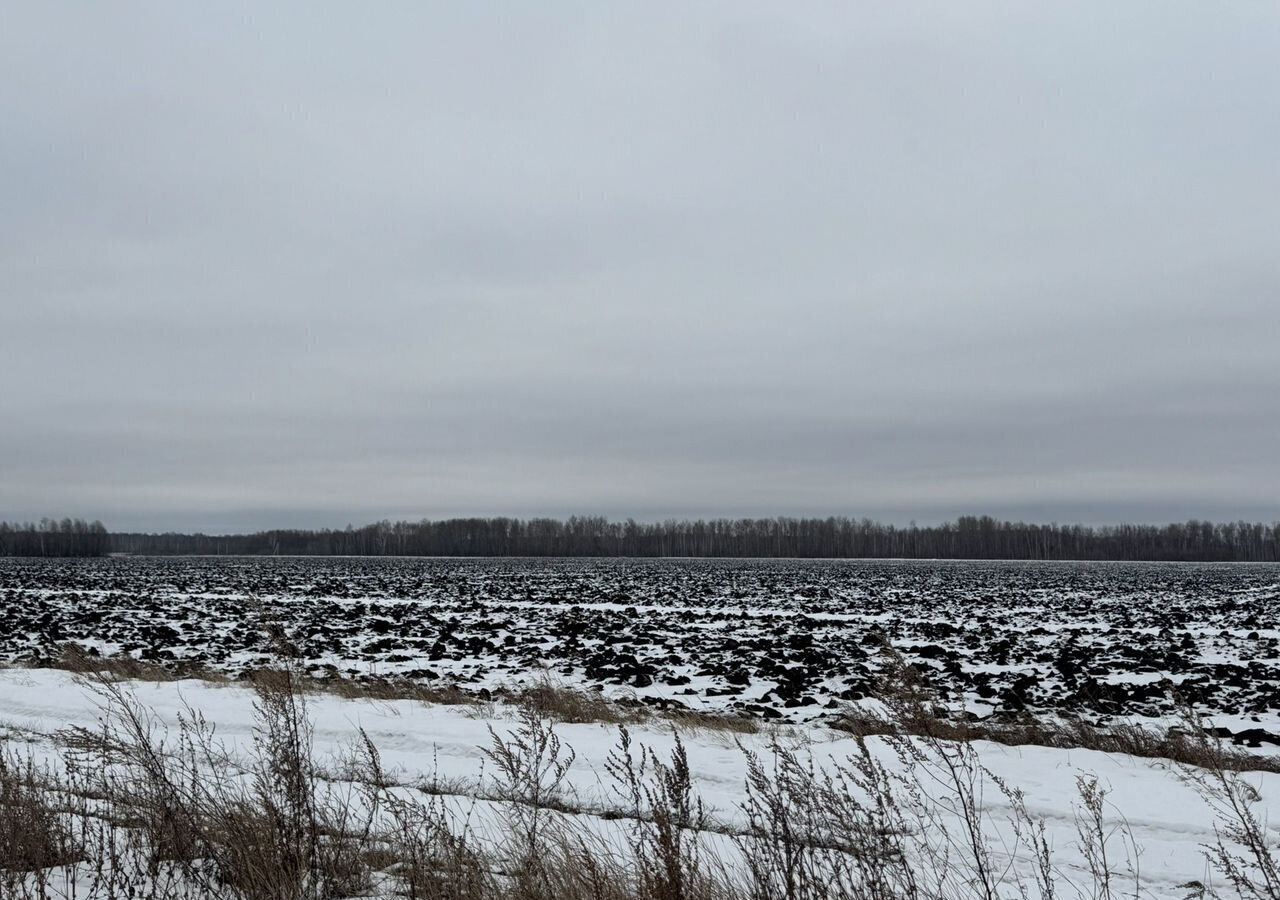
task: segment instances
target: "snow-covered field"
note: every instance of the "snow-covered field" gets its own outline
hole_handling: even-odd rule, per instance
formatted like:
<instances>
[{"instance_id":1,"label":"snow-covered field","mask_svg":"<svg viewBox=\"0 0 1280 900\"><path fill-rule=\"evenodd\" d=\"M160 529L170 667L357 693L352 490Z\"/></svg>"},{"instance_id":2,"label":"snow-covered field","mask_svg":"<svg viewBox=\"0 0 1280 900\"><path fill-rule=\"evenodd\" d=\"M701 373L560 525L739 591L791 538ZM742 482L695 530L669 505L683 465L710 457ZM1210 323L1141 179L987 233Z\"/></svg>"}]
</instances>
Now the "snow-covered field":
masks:
<instances>
[{"instance_id":1,"label":"snow-covered field","mask_svg":"<svg viewBox=\"0 0 1280 900\"><path fill-rule=\"evenodd\" d=\"M0 671L0 735L9 751L60 765L59 731L101 722L101 698L70 673L42 666L71 642L94 653L238 674L279 663L265 625L279 625L295 648L296 664L313 676L400 676L431 685L455 684L481 698L542 679L662 705L751 714L768 724L757 734L682 726L693 782L732 857L732 834L747 827L748 753L772 767L776 747L792 748L821 771L846 764L859 753L856 740L827 726L849 704L876 705L870 696L895 655L912 664L939 699L982 717L1020 713L1080 716L1091 722L1171 721L1178 697L1261 753L1274 753L1280 740L1280 566L1222 565L901 562L284 559L114 559L85 561L0 560L0 660L16 664ZM1013 800L998 784L1022 792L1027 819L1043 823L1062 897L1095 896L1081 826L1080 778L1094 779L1106 793L1102 826L1116 875L1129 885L1137 869L1143 897L1187 897L1192 883L1225 888L1202 852L1222 824L1180 768L1166 761L1073 750L976 742L977 796L986 844L997 863L1029 879L1035 875L1027 845L1015 838ZM476 829L498 828L505 802L486 780L486 746L518 726L516 709L501 702L454 706L348 699L320 692L309 696L317 756L335 771L363 730L377 747L392 779L406 789L427 785ZM129 689L164 729L189 710L202 713L234 756L254 748L254 692L241 683L192 680L129 683ZM563 802L601 834L621 839L627 827L605 765L620 736L614 725L561 723L555 731L575 755ZM1280 839L1280 775L1247 773L1269 841ZM675 725L659 716L631 728L636 741L668 759L675 746ZM869 751L891 771L905 771L889 742L872 737Z\"/></svg>"},{"instance_id":2,"label":"snow-covered field","mask_svg":"<svg viewBox=\"0 0 1280 900\"><path fill-rule=\"evenodd\" d=\"M876 561L293 559L176 559L70 561L0 560L0 660L33 662L56 655L62 642L163 663L184 660L235 673L270 661L270 648L261 626L266 621L282 624L312 673L400 675L430 683L453 682L476 692L552 675L556 681L639 698L797 721L814 721L871 693L886 663L886 645L919 668L942 699L979 715L1022 710L1079 715L1101 723L1114 717L1168 719L1175 694L1253 744L1280 741L1280 566L1253 564L1114 564Z\"/></svg>"},{"instance_id":3,"label":"snow-covered field","mask_svg":"<svg viewBox=\"0 0 1280 900\"><path fill-rule=\"evenodd\" d=\"M1045 823L1061 897L1094 896L1076 825L1081 811L1076 779L1093 775L1107 792L1104 813L1112 864L1125 887L1116 896L1135 896L1129 874L1136 866L1143 885L1137 897L1180 898L1188 895L1187 883L1223 886L1200 851L1215 838L1215 821L1208 807L1172 766L1161 762L1080 750L1071 751L977 743L978 758L992 773L1023 792L1028 813ZM443 784L482 826L495 802L466 798L467 793L482 793L482 748L491 745L490 726L500 734L516 727L514 710L497 704L481 708L430 706L411 701L374 702L314 694L308 701L318 756L337 759L363 729L380 750L385 768L400 784ZM770 759L770 740L795 747L825 768L857 754L856 744L848 737L814 724L781 726L752 736L697 729L682 731L695 788L719 823L742 825L747 749ZM0 672L0 727L11 746L49 759L56 753L54 734L76 724L94 730L102 714L100 699L73 675L55 670L12 669ZM246 753L253 737L253 692L242 685L187 681L129 684L141 705L155 711L158 725L173 728L184 709L200 710L232 753ZM616 727L595 724L561 725L555 731L576 754L567 782L571 805L598 811L617 806L605 772L605 759L618 738ZM1009 800L986 778L978 792L990 850L1001 863L1011 841ZM1280 838L1280 776L1254 773L1246 775L1261 797L1255 805L1273 843ZM675 743L671 727L657 721L633 728L634 739L668 757ZM894 755L876 739L871 750L894 767ZM600 818L596 824L603 829L624 829L624 823ZM1029 859L1019 858L1014 866L1028 873Z\"/></svg>"}]
</instances>

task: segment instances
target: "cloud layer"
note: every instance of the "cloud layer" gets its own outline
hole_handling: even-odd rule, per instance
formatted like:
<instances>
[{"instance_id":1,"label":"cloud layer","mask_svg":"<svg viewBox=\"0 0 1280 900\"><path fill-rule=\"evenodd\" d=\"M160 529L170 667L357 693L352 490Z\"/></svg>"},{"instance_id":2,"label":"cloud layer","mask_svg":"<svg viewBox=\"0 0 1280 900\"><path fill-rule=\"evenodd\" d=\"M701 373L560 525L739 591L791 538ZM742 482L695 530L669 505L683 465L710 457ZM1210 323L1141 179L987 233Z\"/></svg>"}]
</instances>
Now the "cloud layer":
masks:
<instances>
[{"instance_id":1,"label":"cloud layer","mask_svg":"<svg viewBox=\"0 0 1280 900\"><path fill-rule=\"evenodd\" d=\"M138 4L120 10L50 2L0 12L0 517L99 515L115 528L222 530L460 514L839 514L928 521L968 512L1085 521L1280 517L1280 165L1279 10L1269 5L1151 2L1144 4L922 4L482 5Z\"/></svg>"}]
</instances>

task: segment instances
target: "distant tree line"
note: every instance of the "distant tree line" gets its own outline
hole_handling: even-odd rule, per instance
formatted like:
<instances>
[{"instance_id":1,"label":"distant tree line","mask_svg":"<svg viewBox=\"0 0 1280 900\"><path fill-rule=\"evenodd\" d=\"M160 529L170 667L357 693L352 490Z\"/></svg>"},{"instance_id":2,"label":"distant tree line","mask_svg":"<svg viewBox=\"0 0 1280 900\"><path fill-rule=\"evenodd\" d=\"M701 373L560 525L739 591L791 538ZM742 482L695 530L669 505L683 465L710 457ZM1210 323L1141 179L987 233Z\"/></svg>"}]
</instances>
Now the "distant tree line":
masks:
<instances>
[{"instance_id":1,"label":"distant tree line","mask_svg":"<svg viewBox=\"0 0 1280 900\"><path fill-rule=\"evenodd\" d=\"M241 535L165 534L112 534L110 544L112 551L141 554L612 557L876 558L1018 559L1046 560L1280 561L1280 524L1195 522L1160 525L1039 525L969 516L939 525L902 527L849 517L668 520L661 522L611 521L601 517L577 516L566 519L473 518L410 522L382 522L339 530L273 530Z\"/></svg>"},{"instance_id":2,"label":"distant tree line","mask_svg":"<svg viewBox=\"0 0 1280 900\"><path fill-rule=\"evenodd\" d=\"M65 518L58 520L43 518L37 523L18 523L0 522L0 556L65 557L89 557L105 555L110 549L108 531L100 521L87 522L82 519Z\"/></svg>"}]
</instances>

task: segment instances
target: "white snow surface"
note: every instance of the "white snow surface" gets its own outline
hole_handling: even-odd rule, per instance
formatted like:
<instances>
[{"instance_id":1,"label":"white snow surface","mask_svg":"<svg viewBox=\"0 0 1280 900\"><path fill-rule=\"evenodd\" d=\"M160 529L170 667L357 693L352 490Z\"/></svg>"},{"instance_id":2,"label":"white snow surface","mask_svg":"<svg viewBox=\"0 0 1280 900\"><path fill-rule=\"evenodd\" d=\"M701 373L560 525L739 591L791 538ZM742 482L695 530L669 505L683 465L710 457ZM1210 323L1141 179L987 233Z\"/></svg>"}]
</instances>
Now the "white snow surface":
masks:
<instances>
[{"instance_id":1,"label":"white snow surface","mask_svg":"<svg viewBox=\"0 0 1280 900\"><path fill-rule=\"evenodd\" d=\"M1145 897L1182 898L1188 891L1180 886L1195 881L1224 888L1207 863L1201 847L1215 839L1214 819L1204 802L1169 763L1090 751L1006 746L980 742L976 746L983 764L995 775L1024 792L1027 808L1044 822L1058 863L1061 897L1088 891L1088 880L1076 833L1075 818L1079 805L1076 780L1080 774L1095 775L1107 793L1107 829L1127 830L1136 844ZM500 734L516 726L516 710L500 705L473 707L438 706L412 701L349 700L327 694L308 697L318 756L336 756L364 730L380 750L385 767L405 782L436 779L476 780L492 728ZM768 757L770 733L786 743L804 746L820 766L849 757L856 749L851 738L815 724L778 725L772 732L738 736L700 728L681 731L698 794L723 823L740 822L746 765L742 746ZM94 727L101 713L97 696L73 675L59 670L0 670L0 734L37 756L55 756L54 733L74 725ZM239 685L187 680L170 682L136 682L129 685L138 700L171 728L187 707L201 711L230 749L244 751L254 729L253 691ZM595 724L555 725L556 733L577 755L569 779L578 800L588 809L611 805L603 763L618 739L616 727ZM1280 840L1280 775L1248 773L1260 796L1256 810L1274 840ZM676 741L671 727L654 719L654 724L632 727L633 739L668 757ZM998 830L992 835L997 853L1009 802L991 785L981 795L985 811ZM887 746L873 740L875 752L891 759ZM622 827L600 820L603 827Z\"/></svg>"}]
</instances>

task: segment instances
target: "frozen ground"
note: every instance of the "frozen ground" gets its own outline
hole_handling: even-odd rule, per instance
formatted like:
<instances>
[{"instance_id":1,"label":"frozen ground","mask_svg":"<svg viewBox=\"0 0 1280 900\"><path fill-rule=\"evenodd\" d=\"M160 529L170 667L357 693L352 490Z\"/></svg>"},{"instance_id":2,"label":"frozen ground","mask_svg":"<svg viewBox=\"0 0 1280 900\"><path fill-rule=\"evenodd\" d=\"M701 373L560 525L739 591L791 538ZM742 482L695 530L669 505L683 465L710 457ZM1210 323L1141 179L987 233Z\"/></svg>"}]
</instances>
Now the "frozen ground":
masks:
<instances>
[{"instance_id":1,"label":"frozen ground","mask_svg":"<svg viewBox=\"0 0 1280 900\"><path fill-rule=\"evenodd\" d=\"M980 716L1020 711L1068 713L1093 719L1169 717L1176 694L1255 746L1280 741L1280 566L1255 564L1116 564L884 561L273 559L167 559L74 561L0 560L0 659L34 661L54 656L63 641L164 663L186 660L235 673L270 661L262 622L282 623L313 673L402 675L427 682L454 681L475 692L551 675L568 684L704 709L737 709L792 721L813 721L873 690L890 646L918 668L943 698Z\"/></svg>"},{"instance_id":2,"label":"frozen ground","mask_svg":"<svg viewBox=\"0 0 1280 900\"><path fill-rule=\"evenodd\" d=\"M1200 849L1214 838L1214 820L1205 804L1168 764L1090 751L1014 748L978 743L980 760L996 775L1023 791L1030 814L1044 821L1056 861L1061 897L1089 896L1090 886L1076 831L1078 775L1094 775L1108 792L1105 823L1117 872L1127 872L1136 862L1144 885L1139 898L1182 898L1188 882L1216 883ZM501 732L514 726L513 711L500 705L487 708L483 717L459 707L426 706L412 701L370 702L315 695L309 702L319 755L336 757L364 729L381 751L386 768L403 784L430 782L464 785L479 784L483 746L490 743L489 726ZM53 734L74 724L94 729L101 711L95 696L71 675L62 671L9 669L0 673L0 727L11 744L38 755L55 753ZM248 748L253 730L252 691L240 686L183 681L131 685L140 703L156 712L160 724L171 726L186 706L200 710L217 728L217 735L235 754ZM696 789L721 823L740 823L746 769L744 753L722 732L694 730L683 732ZM561 725L555 730L578 754L569 779L574 803L590 809L610 807L603 761L618 737L615 728L599 725ZM853 741L817 725L785 725L774 732L782 743L800 747L824 767L855 753ZM1257 813L1268 821L1271 840L1280 839L1280 775L1245 775L1258 789ZM990 783L981 794L983 814L992 827L987 839L998 859L1007 838L1008 801ZM670 729L655 725L634 729L636 740L667 755L675 742ZM741 736L745 748L769 756L769 734ZM600 828L622 828L622 823L600 820ZM881 744L872 748L885 759L892 758ZM485 802L473 820L485 821ZM1122 894L1134 897L1131 883Z\"/></svg>"}]
</instances>

